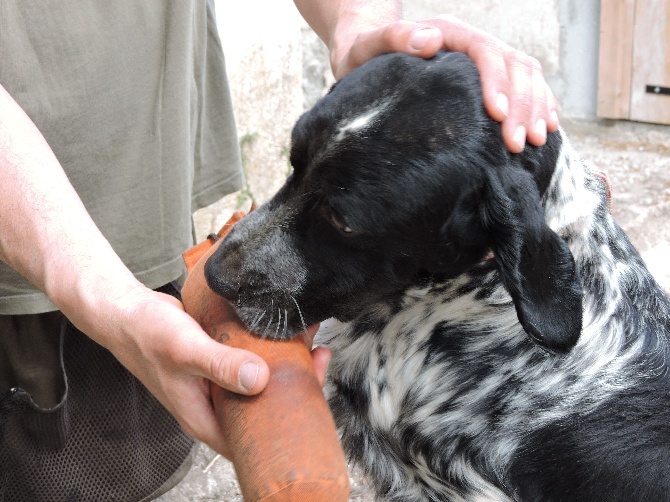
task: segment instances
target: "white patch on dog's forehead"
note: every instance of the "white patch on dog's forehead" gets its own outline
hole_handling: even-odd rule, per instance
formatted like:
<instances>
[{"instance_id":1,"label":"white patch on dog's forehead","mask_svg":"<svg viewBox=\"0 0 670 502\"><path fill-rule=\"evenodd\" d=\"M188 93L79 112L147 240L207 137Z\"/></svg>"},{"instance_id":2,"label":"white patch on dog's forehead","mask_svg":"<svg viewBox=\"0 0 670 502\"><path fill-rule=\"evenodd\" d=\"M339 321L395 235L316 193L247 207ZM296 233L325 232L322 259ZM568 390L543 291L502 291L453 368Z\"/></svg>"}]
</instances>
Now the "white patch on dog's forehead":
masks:
<instances>
[{"instance_id":1,"label":"white patch on dog's forehead","mask_svg":"<svg viewBox=\"0 0 670 502\"><path fill-rule=\"evenodd\" d=\"M352 119L348 119L341 124L338 129L338 132L335 138L336 141L340 141L344 139L347 134L354 133L365 129L374 123L375 119L387 108L389 101L384 102L379 104Z\"/></svg>"}]
</instances>

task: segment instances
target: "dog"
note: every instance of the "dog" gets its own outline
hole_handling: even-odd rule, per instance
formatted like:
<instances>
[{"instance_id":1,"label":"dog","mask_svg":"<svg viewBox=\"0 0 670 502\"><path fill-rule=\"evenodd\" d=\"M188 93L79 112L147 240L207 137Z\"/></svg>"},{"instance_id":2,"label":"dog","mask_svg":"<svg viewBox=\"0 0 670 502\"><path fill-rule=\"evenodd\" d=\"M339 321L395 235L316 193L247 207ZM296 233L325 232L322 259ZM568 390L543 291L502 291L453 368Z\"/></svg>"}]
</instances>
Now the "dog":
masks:
<instances>
[{"instance_id":1,"label":"dog","mask_svg":"<svg viewBox=\"0 0 670 502\"><path fill-rule=\"evenodd\" d=\"M670 303L608 210L608 187L599 173L576 154L562 130L549 134L544 147L527 146L520 155L507 151L498 126L484 111L477 69L467 55L442 52L430 61L402 54L379 56L343 79L297 122L292 134L291 161L294 171L276 196L237 224L205 266L209 287L232 302L245 326L261 335L283 340L324 319L319 335L333 353L326 392L347 454L368 476L380 499L395 501L670 501L670 392L669 361Z\"/></svg>"}]
</instances>

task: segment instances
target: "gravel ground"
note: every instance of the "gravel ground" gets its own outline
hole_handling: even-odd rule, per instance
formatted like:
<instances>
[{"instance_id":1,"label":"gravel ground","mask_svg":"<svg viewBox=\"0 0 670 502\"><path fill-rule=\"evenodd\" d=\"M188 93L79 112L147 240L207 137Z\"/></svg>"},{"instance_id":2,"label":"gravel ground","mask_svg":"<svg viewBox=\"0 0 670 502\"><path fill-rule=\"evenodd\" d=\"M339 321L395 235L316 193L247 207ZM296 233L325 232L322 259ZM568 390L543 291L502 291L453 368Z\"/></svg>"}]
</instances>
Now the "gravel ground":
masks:
<instances>
[{"instance_id":1,"label":"gravel ground","mask_svg":"<svg viewBox=\"0 0 670 502\"><path fill-rule=\"evenodd\" d=\"M612 212L616 219L626 230L661 285L670 293L670 267L668 261L670 247L670 127L626 122L603 121L573 122L564 121L563 125L573 144L583 157L608 173L612 186ZM157 500L164 502L243 501L230 462L216 456L215 452L204 446L200 446L194 466L184 480L174 489ZM360 473L352 471L352 496L350 500L356 502L371 502L373 497Z\"/></svg>"}]
</instances>

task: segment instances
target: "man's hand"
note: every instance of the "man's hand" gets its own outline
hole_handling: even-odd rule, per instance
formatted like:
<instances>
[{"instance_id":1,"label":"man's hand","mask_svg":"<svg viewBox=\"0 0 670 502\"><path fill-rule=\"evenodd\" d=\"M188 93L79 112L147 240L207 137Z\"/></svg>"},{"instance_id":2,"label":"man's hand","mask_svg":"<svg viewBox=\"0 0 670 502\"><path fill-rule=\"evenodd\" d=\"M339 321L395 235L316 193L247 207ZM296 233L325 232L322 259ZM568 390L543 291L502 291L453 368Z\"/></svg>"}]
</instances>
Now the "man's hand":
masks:
<instances>
[{"instance_id":1,"label":"man's hand","mask_svg":"<svg viewBox=\"0 0 670 502\"><path fill-rule=\"evenodd\" d=\"M472 58L480 71L485 108L491 117L502 124L502 135L509 150L516 153L522 151L527 141L539 147L545 143L547 131L555 131L558 127L557 103L543 76L541 66L537 60L512 48L497 38L455 18L447 15L418 22L401 21L399 2L376 0L294 0L297 6L305 18L330 49L332 72L338 79L377 55L393 52L403 52L426 58L432 57L440 50L463 52Z\"/></svg>"},{"instance_id":2,"label":"man's hand","mask_svg":"<svg viewBox=\"0 0 670 502\"><path fill-rule=\"evenodd\" d=\"M152 291L137 281L93 222L46 141L31 120L0 85L0 184L4 192L0 200L0 258L22 274L48 295L56 306L83 332L113 353L158 399L175 417L188 433L226 455L227 449L215 417L209 393L209 380L232 391L247 394L259 393L265 386L269 376L267 364L259 357L249 352L228 347L212 340L184 310L182 304L173 297ZM313 350L313 357L318 376L323 381L329 357L327 349Z\"/></svg>"},{"instance_id":3,"label":"man's hand","mask_svg":"<svg viewBox=\"0 0 670 502\"><path fill-rule=\"evenodd\" d=\"M229 347L213 340L200 327L197 322L184 312L182 304L176 298L139 286L114 302L118 312L114 317L116 332L111 338L108 333L104 338L111 342L109 348L122 364L134 374L177 420L187 433L210 446L216 451L229 458L229 450L217 421L211 399L209 381L236 393L251 395L261 392L268 383L269 369L264 360L249 351ZM330 354L329 349L319 348L311 352L319 381L323 385ZM316 329L303 335L310 346Z\"/></svg>"},{"instance_id":4,"label":"man's hand","mask_svg":"<svg viewBox=\"0 0 670 502\"><path fill-rule=\"evenodd\" d=\"M209 381L234 392L249 395L257 394L266 386L269 376L267 364L259 357L249 352L228 347L215 341L207 335L193 319L184 312L182 304L176 298L139 286L116 302L119 309L113 320L117 334L103 337L110 342L109 348L124 366L135 375L178 421L186 432L224 455L229 453L216 418L210 396ZM96 326L88 328L94 330Z\"/></svg>"},{"instance_id":5,"label":"man's hand","mask_svg":"<svg viewBox=\"0 0 670 502\"><path fill-rule=\"evenodd\" d=\"M547 131L555 131L558 127L557 103L544 78L541 66L537 60L509 46L491 35L449 16L443 16L418 23L398 21L380 28L358 34L346 51L336 54L332 60L334 72L340 77L374 56L389 52L403 52L429 58L442 49L465 53L472 58L479 69L482 81L484 103L488 113L495 120L502 123L502 134L509 150L517 153L523 150L527 138L530 143L539 146L545 144Z\"/></svg>"}]
</instances>

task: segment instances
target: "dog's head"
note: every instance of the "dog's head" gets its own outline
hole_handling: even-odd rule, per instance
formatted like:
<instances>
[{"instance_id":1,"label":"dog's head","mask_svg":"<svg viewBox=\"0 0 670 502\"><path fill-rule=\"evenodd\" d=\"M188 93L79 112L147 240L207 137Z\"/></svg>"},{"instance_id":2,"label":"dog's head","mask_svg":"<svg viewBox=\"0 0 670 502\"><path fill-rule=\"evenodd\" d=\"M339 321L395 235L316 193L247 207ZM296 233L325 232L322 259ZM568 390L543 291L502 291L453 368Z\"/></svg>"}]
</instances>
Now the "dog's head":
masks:
<instances>
[{"instance_id":1,"label":"dog's head","mask_svg":"<svg viewBox=\"0 0 670 502\"><path fill-rule=\"evenodd\" d=\"M493 251L504 284L513 299L521 324L530 336L547 349L564 352L575 344L581 329L581 288L572 256L564 242L546 225L540 199L553 173L561 137L552 134L545 148L527 147L522 155L509 154L502 141L499 126L484 112L477 69L465 55L445 52L430 61L399 54L381 56L361 67L334 86L331 92L300 118L293 131L291 157L294 172L274 198L239 223L206 264L206 277L211 288L232 301L246 326L267 337L288 338L308 325L333 317L349 321L371 305L431 277L449 278L464 273Z\"/></svg>"}]
</instances>

